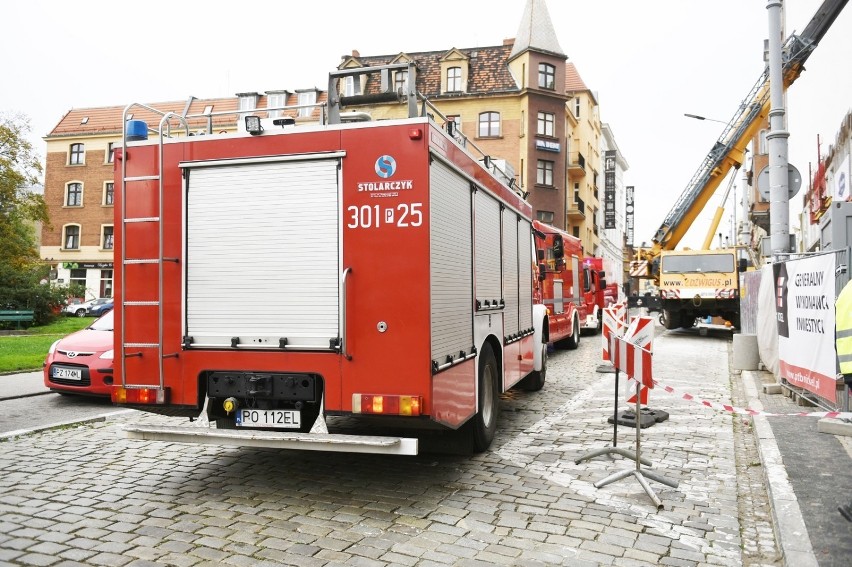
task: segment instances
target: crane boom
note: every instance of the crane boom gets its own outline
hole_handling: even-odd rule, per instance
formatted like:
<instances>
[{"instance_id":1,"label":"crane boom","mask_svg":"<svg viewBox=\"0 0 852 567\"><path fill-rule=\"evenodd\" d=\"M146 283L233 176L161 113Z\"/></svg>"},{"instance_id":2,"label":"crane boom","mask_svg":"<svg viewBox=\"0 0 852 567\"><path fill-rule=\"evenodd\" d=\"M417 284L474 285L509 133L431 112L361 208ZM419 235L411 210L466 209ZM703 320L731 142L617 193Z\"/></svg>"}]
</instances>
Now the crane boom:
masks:
<instances>
[{"instance_id":1,"label":"crane boom","mask_svg":"<svg viewBox=\"0 0 852 567\"><path fill-rule=\"evenodd\" d=\"M770 108L768 67L763 72L695 173L654 236L652 248L640 252L640 256L651 261L657 258L662 250L674 250L732 167L739 168L743 163L746 148L768 115ZM796 80L804 68L804 64L846 4L848 0L824 0L801 34L788 36L783 48L784 58L782 72L785 90Z\"/></svg>"}]
</instances>

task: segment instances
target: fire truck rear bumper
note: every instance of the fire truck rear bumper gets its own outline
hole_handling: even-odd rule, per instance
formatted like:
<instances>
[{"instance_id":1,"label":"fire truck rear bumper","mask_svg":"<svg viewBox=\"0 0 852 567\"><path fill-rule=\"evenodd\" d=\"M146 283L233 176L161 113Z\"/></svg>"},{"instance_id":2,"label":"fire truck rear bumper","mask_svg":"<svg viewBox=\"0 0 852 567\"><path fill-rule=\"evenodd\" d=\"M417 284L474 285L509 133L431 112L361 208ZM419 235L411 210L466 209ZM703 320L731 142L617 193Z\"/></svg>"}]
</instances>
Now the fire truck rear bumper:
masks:
<instances>
[{"instance_id":1,"label":"fire truck rear bumper","mask_svg":"<svg viewBox=\"0 0 852 567\"><path fill-rule=\"evenodd\" d=\"M199 426L184 427L159 425L155 426L123 425L122 430L126 438L143 440L232 446L308 450L334 452L390 454L403 455L418 455L418 439L390 437L335 434L297 433L270 431L215 429Z\"/></svg>"}]
</instances>

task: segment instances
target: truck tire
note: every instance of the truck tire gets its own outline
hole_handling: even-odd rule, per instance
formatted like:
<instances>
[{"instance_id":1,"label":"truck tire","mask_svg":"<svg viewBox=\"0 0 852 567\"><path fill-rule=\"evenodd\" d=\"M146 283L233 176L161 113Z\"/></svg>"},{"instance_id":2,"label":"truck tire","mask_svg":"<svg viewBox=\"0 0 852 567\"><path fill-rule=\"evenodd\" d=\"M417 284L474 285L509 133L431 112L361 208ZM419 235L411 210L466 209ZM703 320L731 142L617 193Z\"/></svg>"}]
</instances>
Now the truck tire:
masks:
<instances>
[{"instance_id":1,"label":"truck tire","mask_svg":"<svg viewBox=\"0 0 852 567\"><path fill-rule=\"evenodd\" d=\"M526 391L538 391L542 389L545 383L547 367L547 344L541 344L542 354L542 369L539 371L534 371L529 374L518 383L519 388Z\"/></svg>"},{"instance_id":2,"label":"truck tire","mask_svg":"<svg viewBox=\"0 0 852 567\"><path fill-rule=\"evenodd\" d=\"M472 433L473 437L473 447L475 452L483 452L487 450L494 438L499 411L499 394L500 374L498 365L491 346L486 341L480 353L479 374L479 385L478 402L479 410L473 419Z\"/></svg>"},{"instance_id":3,"label":"truck tire","mask_svg":"<svg viewBox=\"0 0 852 567\"><path fill-rule=\"evenodd\" d=\"M577 349L580 343L580 333L579 318L576 312L573 319L573 331L571 336L566 339L566 345L569 350Z\"/></svg>"},{"instance_id":4,"label":"truck tire","mask_svg":"<svg viewBox=\"0 0 852 567\"><path fill-rule=\"evenodd\" d=\"M664 309L661 316L662 321L663 325L666 329L671 330L678 328L680 325L680 318L679 314L670 310Z\"/></svg>"}]
</instances>

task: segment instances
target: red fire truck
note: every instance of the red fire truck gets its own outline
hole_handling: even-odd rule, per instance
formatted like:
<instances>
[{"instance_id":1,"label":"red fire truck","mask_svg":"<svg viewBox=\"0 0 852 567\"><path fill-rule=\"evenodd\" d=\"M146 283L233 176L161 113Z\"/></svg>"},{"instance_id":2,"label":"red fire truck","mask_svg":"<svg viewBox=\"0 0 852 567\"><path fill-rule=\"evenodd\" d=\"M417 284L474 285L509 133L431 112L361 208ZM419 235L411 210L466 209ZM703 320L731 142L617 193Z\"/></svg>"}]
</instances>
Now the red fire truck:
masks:
<instances>
[{"instance_id":1,"label":"red fire truck","mask_svg":"<svg viewBox=\"0 0 852 567\"><path fill-rule=\"evenodd\" d=\"M582 245L579 239L561 230L535 220L533 224L536 237L537 254L539 261L539 290L542 302L547 309L548 341L558 348L577 349L582 332L595 334L601 330L601 309L609 303L606 294L607 284L603 270L595 267L602 264L601 258L582 257Z\"/></svg>"},{"instance_id":2,"label":"red fire truck","mask_svg":"<svg viewBox=\"0 0 852 567\"><path fill-rule=\"evenodd\" d=\"M359 97L338 97L338 81L354 73L393 72L399 65L331 73L328 104L319 123L294 126L292 120L245 117L245 132L169 137L169 123L186 119L164 112L156 140L144 140L147 125L129 121L116 172L116 248L117 252L114 403L154 413L209 421L209 425L131 425L124 429L131 438L336 451L417 454L418 438L327 433L325 416L377 416L396 433L411 428L456 430L477 452L487 449L495 433L501 393L515 386L534 391L543 387L546 372L545 307L532 299L537 274L530 206L506 181L495 176L487 158L477 159L435 119L437 108L418 116L417 105L408 104L408 117L378 121L347 121L341 108ZM406 65L410 85L415 85L415 67ZM363 100L378 100L383 94L370 93ZM412 91L401 95L412 101L418 94Z\"/></svg>"},{"instance_id":3,"label":"red fire truck","mask_svg":"<svg viewBox=\"0 0 852 567\"><path fill-rule=\"evenodd\" d=\"M601 330L601 309L610 306L618 301L619 293L617 283L609 283L612 273L605 265L604 259L599 257L585 257L583 261L584 269L584 301L590 307L586 322L580 325L583 329L590 330L595 333Z\"/></svg>"}]
</instances>

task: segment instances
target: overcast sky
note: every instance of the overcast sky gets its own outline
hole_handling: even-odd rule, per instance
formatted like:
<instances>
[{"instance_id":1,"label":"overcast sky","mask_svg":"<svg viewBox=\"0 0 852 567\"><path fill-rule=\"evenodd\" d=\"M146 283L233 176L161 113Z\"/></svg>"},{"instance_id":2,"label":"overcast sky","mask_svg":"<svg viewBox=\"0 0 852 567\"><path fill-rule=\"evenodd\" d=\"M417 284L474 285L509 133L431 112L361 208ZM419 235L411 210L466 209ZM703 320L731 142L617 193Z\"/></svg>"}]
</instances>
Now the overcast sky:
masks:
<instances>
[{"instance_id":1,"label":"overcast sky","mask_svg":"<svg viewBox=\"0 0 852 567\"><path fill-rule=\"evenodd\" d=\"M0 15L5 27L0 37L3 83L0 89L0 112L18 112L30 117L35 148L43 155L46 147L42 139L69 109L148 102L231 96L238 92L315 87L327 89L327 73L355 48L362 56L498 45L516 35L526 0L436 0L404 3L373 0L320 2L264 1L224 4L192 0L148 0L144 2L26 0L2 3ZM722 131L723 124L686 118L684 112L728 122L763 71L763 43L768 34L767 0L550 0L546 3L563 51L575 65L588 87L597 93L602 121L608 122L630 167L623 180L636 188L636 244L649 241ZM789 158L807 180L809 163L817 162L817 135L825 152L837 135L841 121L852 106L852 8L847 6L810 58L803 74L788 90ZM804 28L823 0L785 0L786 35ZM722 194L724 183L681 244L700 246ZM732 197L719 230L727 233L733 207ZM794 198L794 210L801 210L801 194Z\"/></svg>"}]
</instances>

